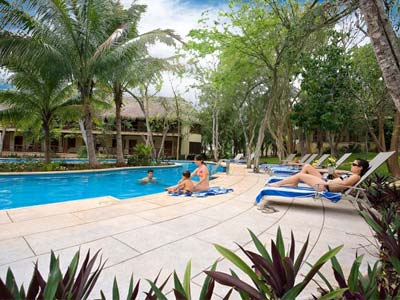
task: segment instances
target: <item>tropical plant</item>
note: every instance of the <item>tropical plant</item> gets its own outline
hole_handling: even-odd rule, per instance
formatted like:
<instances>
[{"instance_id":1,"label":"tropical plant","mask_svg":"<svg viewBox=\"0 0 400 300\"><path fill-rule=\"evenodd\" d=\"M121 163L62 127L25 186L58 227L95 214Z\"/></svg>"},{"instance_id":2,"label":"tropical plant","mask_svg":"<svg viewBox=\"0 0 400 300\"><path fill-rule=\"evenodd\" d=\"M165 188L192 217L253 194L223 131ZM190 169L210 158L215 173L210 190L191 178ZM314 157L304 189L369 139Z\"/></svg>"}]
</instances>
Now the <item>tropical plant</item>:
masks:
<instances>
[{"instance_id":1,"label":"tropical plant","mask_svg":"<svg viewBox=\"0 0 400 300\"><path fill-rule=\"evenodd\" d=\"M96 268L93 268L99 252L98 252L91 258L89 250L79 270L78 269L80 255L78 250L74 256L65 274L61 273L59 258L55 256L51 251L49 274L46 281L43 277L38 268L38 263L36 262L34 269L32 278L26 291L23 286L19 287L11 270L8 269L5 282L0 278L0 299L14 299L12 300L26 299L88 299L89 296L105 264L101 260Z\"/></svg>"},{"instance_id":2,"label":"tropical plant","mask_svg":"<svg viewBox=\"0 0 400 300\"><path fill-rule=\"evenodd\" d=\"M316 274L324 264L339 252L342 246L337 247L326 252L311 268L305 276L303 280L296 284L296 280L300 269L303 264L309 241L309 236L296 258L295 255L295 241L293 233L291 235L291 244L287 254L285 249L284 242L280 228L278 228L276 241L271 240L271 253L268 252L265 247L253 232L249 231L254 244L259 254L245 249L239 246L252 263L254 270L233 252L219 245L215 245L216 249L228 260L238 267L252 280L253 286L242 280L234 273L228 274L216 271L204 271L218 283L235 288L245 299L295 299L313 279Z\"/></svg>"},{"instance_id":3,"label":"tropical plant","mask_svg":"<svg viewBox=\"0 0 400 300\"><path fill-rule=\"evenodd\" d=\"M346 278L339 262L335 256L331 258L332 267L336 281L337 281L338 287L333 286L333 283L328 280L325 276L318 272L318 274L327 287L324 287L320 284L317 283L323 296L319 299L338 299L353 300L382 299L380 300L388 299L382 294L378 294L379 262L376 262L372 268L368 264L368 270L367 274L361 274L360 268L363 256L358 256L353 262L349 276Z\"/></svg>"},{"instance_id":4,"label":"tropical plant","mask_svg":"<svg viewBox=\"0 0 400 300\"><path fill-rule=\"evenodd\" d=\"M128 159L128 163L129 165L140 166L148 166L152 164L151 162L152 152L152 148L149 144L147 147L144 143L140 143L135 146L134 150L134 154L130 157Z\"/></svg>"},{"instance_id":5,"label":"tropical plant","mask_svg":"<svg viewBox=\"0 0 400 300\"><path fill-rule=\"evenodd\" d=\"M365 190L366 197L371 204L373 208L382 213L388 212L393 209L398 212L400 211L400 191L396 185L393 181L393 177L389 176L377 174L372 174L374 175L366 179L362 185Z\"/></svg>"},{"instance_id":6,"label":"tropical plant","mask_svg":"<svg viewBox=\"0 0 400 300\"><path fill-rule=\"evenodd\" d=\"M104 64L119 63L123 61L129 62L136 49L136 44L127 42L129 38L128 32L132 23L136 24L136 15L133 19L127 18L124 23L112 22L115 12L113 8L115 4L112 0L102 0L92 1L86 0L79 2L67 0L59 1L48 0L39 2L35 1L22 0L17 3L13 1L4 1L0 3L0 9L2 13L1 27L8 30L2 30L0 38L0 60L2 64L11 57L35 60L40 64L47 64L47 58L52 57L59 73L73 81L77 87L83 107L84 122L83 135L87 144L89 163L91 167L98 167L96 156L93 134L92 113L92 102L96 76L100 74Z\"/></svg>"},{"instance_id":7,"label":"tropical plant","mask_svg":"<svg viewBox=\"0 0 400 300\"><path fill-rule=\"evenodd\" d=\"M12 66L14 73L9 79L16 89L0 90L0 103L6 104L7 108L0 112L0 120L4 118L10 118L10 115L24 123L28 123L31 129L33 124L38 123L43 131L44 139L44 146L45 162L49 163L51 159L50 154L51 134L58 121L57 117L69 115L71 119L75 113L71 108L76 108L78 104L75 98L76 92L73 86L65 82L62 78L58 77L45 66L41 67L34 65L20 64L17 66ZM54 67L51 63L50 67Z\"/></svg>"},{"instance_id":8,"label":"tropical plant","mask_svg":"<svg viewBox=\"0 0 400 300\"><path fill-rule=\"evenodd\" d=\"M376 237L380 244L380 250L379 258L382 266L382 271L378 279L378 290L380 295L385 295L385 297L390 297L394 300L396 296L400 296L400 216L394 205L393 205L380 214L375 213L369 209L360 212L361 215L375 233Z\"/></svg>"}]
</instances>

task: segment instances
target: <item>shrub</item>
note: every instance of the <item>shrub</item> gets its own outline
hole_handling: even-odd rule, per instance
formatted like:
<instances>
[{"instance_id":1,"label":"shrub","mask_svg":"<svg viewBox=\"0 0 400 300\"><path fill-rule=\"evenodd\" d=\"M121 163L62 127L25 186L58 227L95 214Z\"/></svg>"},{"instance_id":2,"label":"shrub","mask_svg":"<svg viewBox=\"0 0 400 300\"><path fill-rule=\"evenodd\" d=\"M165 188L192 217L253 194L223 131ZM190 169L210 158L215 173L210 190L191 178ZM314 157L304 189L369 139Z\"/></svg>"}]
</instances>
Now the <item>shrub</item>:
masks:
<instances>
[{"instance_id":1,"label":"shrub","mask_svg":"<svg viewBox=\"0 0 400 300\"><path fill-rule=\"evenodd\" d=\"M87 153L87 149L85 145L84 145L80 147L79 147L77 151L77 156L80 158L86 158L88 157Z\"/></svg>"},{"instance_id":2,"label":"shrub","mask_svg":"<svg viewBox=\"0 0 400 300\"><path fill-rule=\"evenodd\" d=\"M151 156L152 158L152 148L150 145L146 146L145 144L140 143L139 145L138 143L134 149L134 154L128 158L128 163L129 165L138 166L147 166L152 165Z\"/></svg>"}]
</instances>

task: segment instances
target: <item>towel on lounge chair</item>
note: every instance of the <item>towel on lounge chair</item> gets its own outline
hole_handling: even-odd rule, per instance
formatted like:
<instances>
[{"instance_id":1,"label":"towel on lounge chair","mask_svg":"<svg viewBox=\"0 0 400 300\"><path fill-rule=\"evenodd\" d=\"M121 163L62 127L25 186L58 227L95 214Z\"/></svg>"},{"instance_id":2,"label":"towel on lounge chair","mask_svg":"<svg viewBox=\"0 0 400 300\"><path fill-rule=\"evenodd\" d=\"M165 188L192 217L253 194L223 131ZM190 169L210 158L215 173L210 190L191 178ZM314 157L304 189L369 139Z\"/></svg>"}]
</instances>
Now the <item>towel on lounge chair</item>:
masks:
<instances>
[{"instance_id":1,"label":"towel on lounge chair","mask_svg":"<svg viewBox=\"0 0 400 300\"><path fill-rule=\"evenodd\" d=\"M215 186L216 187L210 187L207 191L197 192L193 192L192 196L197 197L204 197L218 195L225 194L230 192L234 192L232 188L227 188Z\"/></svg>"},{"instance_id":2,"label":"towel on lounge chair","mask_svg":"<svg viewBox=\"0 0 400 300\"><path fill-rule=\"evenodd\" d=\"M290 198L302 198L315 197L317 194L335 203L341 200L342 193L338 193L325 191L318 192L310 187L287 187L283 186L279 187L265 186L259 193L256 198L256 203L260 203L261 199L265 196L287 197Z\"/></svg>"},{"instance_id":3,"label":"towel on lounge chair","mask_svg":"<svg viewBox=\"0 0 400 300\"><path fill-rule=\"evenodd\" d=\"M323 191L318 192L310 187L293 187L283 186L277 187L265 186L256 197L256 203L260 203L260 202L264 196L274 196L286 198L293 198L297 197L301 198L310 197L314 197L318 195L332 202L337 202L341 199L342 195L347 196L351 196L350 192L356 191L355 201L358 201L358 197L361 189L357 187L391 156L396 152L393 151L391 152L382 152L378 154L370 161L368 170L353 187L347 189L344 193ZM284 179L274 176L272 176L267 183L275 182Z\"/></svg>"}]
</instances>

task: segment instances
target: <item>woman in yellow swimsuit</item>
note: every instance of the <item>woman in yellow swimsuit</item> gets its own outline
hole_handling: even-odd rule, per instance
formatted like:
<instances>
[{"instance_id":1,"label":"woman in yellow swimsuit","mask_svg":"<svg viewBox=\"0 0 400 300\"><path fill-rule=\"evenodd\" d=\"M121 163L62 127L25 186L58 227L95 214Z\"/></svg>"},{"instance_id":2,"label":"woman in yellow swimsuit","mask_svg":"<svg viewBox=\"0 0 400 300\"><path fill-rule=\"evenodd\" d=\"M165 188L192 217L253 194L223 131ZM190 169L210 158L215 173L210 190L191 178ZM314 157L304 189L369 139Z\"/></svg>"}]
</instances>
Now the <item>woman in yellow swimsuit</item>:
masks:
<instances>
[{"instance_id":1,"label":"woman in yellow swimsuit","mask_svg":"<svg viewBox=\"0 0 400 300\"><path fill-rule=\"evenodd\" d=\"M197 166L197 168L192 172L191 176L197 175L200 179L200 181L196 183L195 182L194 191L198 192L203 191L207 191L209 188L209 176L208 169L204 161L200 155L196 155L194 161Z\"/></svg>"}]
</instances>

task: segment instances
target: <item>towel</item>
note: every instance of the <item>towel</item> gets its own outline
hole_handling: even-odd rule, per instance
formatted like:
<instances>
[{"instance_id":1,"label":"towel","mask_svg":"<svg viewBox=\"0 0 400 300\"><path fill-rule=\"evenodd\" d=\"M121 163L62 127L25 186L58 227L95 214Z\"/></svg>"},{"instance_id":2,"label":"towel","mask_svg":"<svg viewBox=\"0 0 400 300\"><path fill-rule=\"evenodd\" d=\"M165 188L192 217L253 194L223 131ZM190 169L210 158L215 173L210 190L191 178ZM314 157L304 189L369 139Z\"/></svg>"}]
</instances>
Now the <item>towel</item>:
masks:
<instances>
[{"instance_id":1,"label":"towel","mask_svg":"<svg viewBox=\"0 0 400 300\"><path fill-rule=\"evenodd\" d=\"M206 191L199 192L195 192L191 195L193 196L196 197L204 197L218 195L225 194L231 192L233 192L233 190L234 189L215 186L216 187L211 187Z\"/></svg>"},{"instance_id":2,"label":"towel","mask_svg":"<svg viewBox=\"0 0 400 300\"><path fill-rule=\"evenodd\" d=\"M256 197L256 203L260 203L260 202L264 196L274 196L288 198L297 198L295 197L303 198L316 197L314 196L319 195L330 201L335 203L341 200L341 193L339 193L324 191L318 192L313 189L309 187L288 187L284 186L278 187L265 186Z\"/></svg>"},{"instance_id":3,"label":"towel","mask_svg":"<svg viewBox=\"0 0 400 300\"><path fill-rule=\"evenodd\" d=\"M188 197L192 196L192 193L188 191L184 192L180 190L176 192L168 192L168 195L173 196L181 196L181 197L183 196Z\"/></svg>"}]
</instances>

